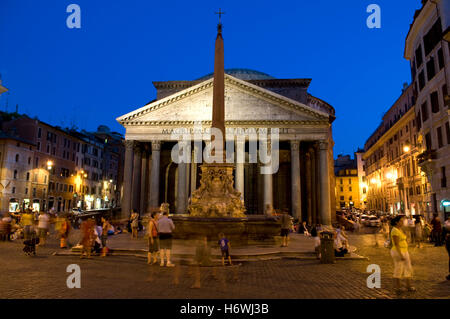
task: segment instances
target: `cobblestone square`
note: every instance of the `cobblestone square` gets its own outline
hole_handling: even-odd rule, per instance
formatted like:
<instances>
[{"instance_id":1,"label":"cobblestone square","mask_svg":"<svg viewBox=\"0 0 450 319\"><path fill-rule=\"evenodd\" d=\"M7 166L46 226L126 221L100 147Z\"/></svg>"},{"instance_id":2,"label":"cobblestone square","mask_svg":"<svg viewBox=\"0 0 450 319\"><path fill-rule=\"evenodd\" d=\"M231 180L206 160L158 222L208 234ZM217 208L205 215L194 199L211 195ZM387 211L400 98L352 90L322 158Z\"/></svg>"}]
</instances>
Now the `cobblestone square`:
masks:
<instances>
[{"instance_id":1,"label":"cobblestone square","mask_svg":"<svg viewBox=\"0 0 450 319\"><path fill-rule=\"evenodd\" d=\"M178 264L173 268L146 265L146 259L133 256L110 256L103 258L96 256L91 259L81 259L77 256L54 256L53 253L58 250L55 240L51 240L45 248L38 248L37 257L26 257L22 251L21 242L0 243L0 266L2 270L0 284L0 298L220 298L229 299L252 298L276 298L295 299L338 298L388 299L399 297L392 293L392 272L393 268L388 249L384 248L379 237L380 247L375 247L373 234L350 235L350 242L357 246L359 254L367 256L370 260L339 260L334 264L322 264L317 260L299 260L294 257L290 258L244 262L240 265L221 267L200 267L201 279L201 289L192 289L196 267ZM403 295L399 298L450 298L450 282L445 279L448 268L448 257L444 248L427 245L423 249L410 248L414 270L414 283L418 292ZM366 269L369 264L378 264L381 269L381 289L369 289L366 284L367 276ZM81 288L68 289L65 282L70 274L65 271L69 264L78 264L81 269Z\"/></svg>"}]
</instances>

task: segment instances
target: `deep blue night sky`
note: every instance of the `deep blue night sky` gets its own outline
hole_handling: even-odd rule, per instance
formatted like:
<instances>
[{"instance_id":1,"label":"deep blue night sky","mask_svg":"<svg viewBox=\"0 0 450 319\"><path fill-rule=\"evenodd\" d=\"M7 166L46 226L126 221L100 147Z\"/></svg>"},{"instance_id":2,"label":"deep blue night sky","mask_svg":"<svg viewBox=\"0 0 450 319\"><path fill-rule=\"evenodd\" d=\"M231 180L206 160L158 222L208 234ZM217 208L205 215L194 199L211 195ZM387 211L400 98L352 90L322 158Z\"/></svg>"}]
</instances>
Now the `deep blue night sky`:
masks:
<instances>
[{"instance_id":1,"label":"deep blue night sky","mask_svg":"<svg viewBox=\"0 0 450 319\"><path fill-rule=\"evenodd\" d=\"M53 125L70 126L73 122L80 128L95 130L99 124L106 124L113 130L124 133L124 129L114 119L143 105L155 98L156 93L151 81L178 80L192 80L212 71L217 18L214 13L220 7L227 13L223 16L226 68L248 68L258 70L279 78L312 78L310 93L335 106L337 118L333 125L336 155L342 153L352 153L363 144L380 122L382 115L400 95L403 82L410 82L409 63L403 58L404 42L415 10L420 8L420 0L284 1L216 1L58 0L0 0L0 71L4 84L11 92L0 97L0 109L12 111L18 103L20 113L27 113ZM71 2L81 6L81 29L66 28L66 8ZM381 7L381 29L368 29L366 7L374 2Z\"/></svg>"}]
</instances>

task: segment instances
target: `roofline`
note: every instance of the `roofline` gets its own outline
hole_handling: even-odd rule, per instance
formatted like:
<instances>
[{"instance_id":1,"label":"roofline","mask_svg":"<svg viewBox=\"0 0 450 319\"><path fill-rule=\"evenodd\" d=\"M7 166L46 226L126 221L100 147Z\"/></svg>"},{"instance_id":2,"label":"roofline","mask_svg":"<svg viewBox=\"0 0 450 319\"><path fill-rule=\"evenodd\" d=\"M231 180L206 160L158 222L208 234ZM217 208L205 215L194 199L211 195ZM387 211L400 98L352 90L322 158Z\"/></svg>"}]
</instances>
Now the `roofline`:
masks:
<instances>
[{"instance_id":1,"label":"roofline","mask_svg":"<svg viewBox=\"0 0 450 319\"><path fill-rule=\"evenodd\" d=\"M410 108L396 123L381 135L379 139L366 150L365 151L364 156L363 154L364 159L371 155L374 151L376 149L377 149L382 146L381 140L382 140L384 136L388 134L392 129L392 131L396 130L398 131L400 125L404 125L407 117L412 116L412 120L413 118L414 120L415 114L414 108ZM381 143L381 145L377 145L380 144Z\"/></svg>"},{"instance_id":2,"label":"roofline","mask_svg":"<svg viewBox=\"0 0 450 319\"><path fill-rule=\"evenodd\" d=\"M416 10L414 14L414 17L407 34L405 38L404 57L405 59L410 60L411 60L412 56L408 56L407 51L409 38L416 25L416 23L419 19L425 10L424 10L428 5L429 3L437 5L437 4L429 0L422 0L422 6L421 8Z\"/></svg>"},{"instance_id":3,"label":"roofline","mask_svg":"<svg viewBox=\"0 0 450 319\"><path fill-rule=\"evenodd\" d=\"M299 86L303 87L308 88L312 80L311 78L290 78L288 79L262 79L244 80L240 79L240 80L254 84L262 87L266 86L270 86L272 84L276 84L284 86ZM208 80L211 78L201 80L191 80L193 81L185 80L163 81L153 81L152 83L156 89L167 88L188 88Z\"/></svg>"},{"instance_id":4,"label":"roofline","mask_svg":"<svg viewBox=\"0 0 450 319\"><path fill-rule=\"evenodd\" d=\"M413 88L413 84L412 83L408 85L408 86L395 101L384 114L382 117L383 122L385 118L388 113L396 106L399 101L407 92L409 90Z\"/></svg>"},{"instance_id":5,"label":"roofline","mask_svg":"<svg viewBox=\"0 0 450 319\"><path fill-rule=\"evenodd\" d=\"M377 132L380 128L384 127L384 121L385 117L389 111L391 111L394 106L396 106L397 103L400 99L413 85L412 82L402 93L389 108L384 114L382 117L382 121L367 139L365 143L364 144L364 148L365 152L367 151L365 148L365 147L367 143ZM391 126L391 128L394 127L397 122L404 116L409 112L409 110L414 108L414 105L413 105L406 111L400 119ZM387 131L382 134L384 135ZM375 143L373 145L377 143L375 141ZM389 131L390 127L388 130Z\"/></svg>"}]
</instances>

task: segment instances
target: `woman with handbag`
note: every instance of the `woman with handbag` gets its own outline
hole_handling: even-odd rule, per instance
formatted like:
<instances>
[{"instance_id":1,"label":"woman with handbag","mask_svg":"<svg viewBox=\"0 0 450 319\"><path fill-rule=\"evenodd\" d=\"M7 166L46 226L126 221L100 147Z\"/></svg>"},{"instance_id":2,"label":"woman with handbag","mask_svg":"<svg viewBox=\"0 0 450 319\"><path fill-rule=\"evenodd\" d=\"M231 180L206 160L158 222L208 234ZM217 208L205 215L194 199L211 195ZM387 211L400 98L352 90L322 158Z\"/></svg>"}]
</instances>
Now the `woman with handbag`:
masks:
<instances>
[{"instance_id":1,"label":"woman with handbag","mask_svg":"<svg viewBox=\"0 0 450 319\"><path fill-rule=\"evenodd\" d=\"M156 212L152 212L151 215L148 226L148 238L149 242L148 257L148 264L156 264L158 260L157 257L159 250L159 243L157 225L157 218L158 214ZM151 262L152 256L153 253L153 262Z\"/></svg>"}]
</instances>

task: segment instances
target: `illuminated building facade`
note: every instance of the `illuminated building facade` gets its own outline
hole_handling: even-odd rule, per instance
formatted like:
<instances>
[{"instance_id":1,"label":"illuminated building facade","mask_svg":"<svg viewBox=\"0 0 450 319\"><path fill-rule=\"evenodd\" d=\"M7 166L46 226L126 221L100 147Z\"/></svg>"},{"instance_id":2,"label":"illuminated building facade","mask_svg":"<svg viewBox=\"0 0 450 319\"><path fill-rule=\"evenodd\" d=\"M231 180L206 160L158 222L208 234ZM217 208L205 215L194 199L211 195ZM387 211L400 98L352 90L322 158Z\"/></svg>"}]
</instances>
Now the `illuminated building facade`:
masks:
<instances>
[{"instance_id":1,"label":"illuminated building facade","mask_svg":"<svg viewBox=\"0 0 450 319\"><path fill-rule=\"evenodd\" d=\"M420 152L420 147L415 119L414 107L415 101L413 86L404 85L402 94L390 109L383 115L382 122L365 144L365 152L363 156L366 178L368 184L367 209L397 214L401 213L409 215L422 214L429 217L430 213L429 204L426 200L426 195L430 192L430 188L419 166L417 157Z\"/></svg>"},{"instance_id":2,"label":"illuminated building facade","mask_svg":"<svg viewBox=\"0 0 450 319\"><path fill-rule=\"evenodd\" d=\"M116 196L121 196L112 191L117 188L117 176L122 175L117 170L121 168L117 163L120 160L116 157L116 165L112 165L108 160L109 170L104 170L105 164L104 143L103 139L91 133L65 129L53 126L36 119L32 119L26 116L20 116L9 121L3 122L2 129L7 136L23 141L27 141L32 149L25 164L18 169L18 181L23 179L31 185L24 186L20 185L15 190L22 192L19 196L13 196L8 199L3 198L6 190L2 194L2 202L9 202L11 198L15 200L14 209L26 207L32 205L35 210L48 210L53 208L57 212L69 211L73 208L94 209L114 207L113 203L120 203ZM120 136L116 134L116 148L121 148ZM1 167L10 170L7 166L8 162L4 162ZM108 179L106 172L113 177ZM10 204L2 204L3 208ZM25 158L19 154L20 159ZM113 175L112 170L116 170Z\"/></svg>"},{"instance_id":3,"label":"illuminated building facade","mask_svg":"<svg viewBox=\"0 0 450 319\"><path fill-rule=\"evenodd\" d=\"M431 187L426 194L426 200L430 213L437 214L442 218L450 215L450 186L448 180L450 173L450 138L449 115L449 97L448 93L450 77L450 50L449 45L450 35L450 0L424 1L422 8L416 11L406 39L404 56L410 63L413 87L417 102L414 109L417 124L418 156L418 165L426 175Z\"/></svg>"}]
</instances>

